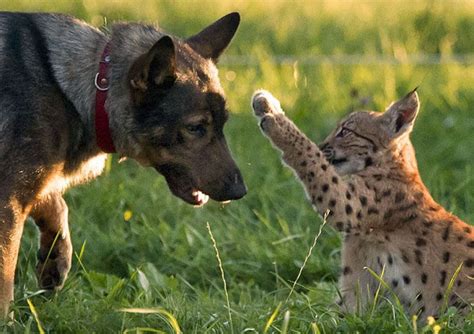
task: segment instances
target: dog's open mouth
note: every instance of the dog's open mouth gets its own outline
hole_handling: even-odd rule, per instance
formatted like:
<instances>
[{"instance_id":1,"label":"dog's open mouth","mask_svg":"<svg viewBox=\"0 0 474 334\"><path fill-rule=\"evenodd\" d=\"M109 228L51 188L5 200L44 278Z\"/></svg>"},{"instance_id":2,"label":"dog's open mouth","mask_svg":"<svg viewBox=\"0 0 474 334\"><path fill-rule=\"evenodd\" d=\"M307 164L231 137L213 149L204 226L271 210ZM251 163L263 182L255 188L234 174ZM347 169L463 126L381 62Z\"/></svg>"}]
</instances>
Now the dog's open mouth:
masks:
<instances>
[{"instance_id":1,"label":"dog's open mouth","mask_svg":"<svg viewBox=\"0 0 474 334\"><path fill-rule=\"evenodd\" d=\"M168 180L168 185L173 194L181 199L187 203L199 207L205 205L211 197L202 191L195 188L191 186L183 186L182 184L170 182Z\"/></svg>"},{"instance_id":2,"label":"dog's open mouth","mask_svg":"<svg viewBox=\"0 0 474 334\"><path fill-rule=\"evenodd\" d=\"M221 180L213 180L214 184L203 183L201 179L193 177L189 171L178 165L161 165L154 168L165 177L169 188L173 194L189 204L199 207L204 205L211 199L219 202L225 204L231 200L238 199L244 196L247 190L238 170L231 173ZM230 180L234 182L227 182Z\"/></svg>"},{"instance_id":3,"label":"dog's open mouth","mask_svg":"<svg viewBox=\"0 0 474 334\"><path fill-rule=\"evenodd\" d=\"M164 165L166 166L162 166L156 167L157 171L164 175L166 179L169 188L173 194L181 199L187 203L199 207L204 205L210 200L210 196L198 188L192 178L182 169L176 166Z\"/></svg>"},{"instance_id":4,"label":"dog's open mouth","mask_svg":"<svg viewBox=\"0 0 474 334\"><path fill-rule=\"evenodd\" d=\"M184 183L177 181L179 182L174 182L167 177L167 182L169 187L173 194L181 199L187 203L195 206L200 207L206 204L209 200L210 196L202 191L191 185L187 179Z\"/></svg>"},{"instance_id":5,"label":"dog's open mouth","mask_svg":"<svg viewBox=\"0 0 474 334\"><path fill-rule=\"evenodd\" d=\"M209 195L206 194L199 190L193 190L191 194L194 202L195 207L196 206L202 206L206 204L207 203L209 199Z\"/></svg>"}]
</instances>

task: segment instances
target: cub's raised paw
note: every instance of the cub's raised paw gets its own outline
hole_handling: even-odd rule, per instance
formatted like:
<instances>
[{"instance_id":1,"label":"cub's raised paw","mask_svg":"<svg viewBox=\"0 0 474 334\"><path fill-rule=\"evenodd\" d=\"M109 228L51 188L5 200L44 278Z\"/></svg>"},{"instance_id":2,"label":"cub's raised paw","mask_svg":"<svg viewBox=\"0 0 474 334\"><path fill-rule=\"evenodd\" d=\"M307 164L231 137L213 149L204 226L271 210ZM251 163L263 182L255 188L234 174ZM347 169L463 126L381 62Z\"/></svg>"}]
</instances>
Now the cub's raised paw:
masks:
<instances>
[{"instance_id":1,"label":"cub's raised paw","mask_svg":"<svg viewBox=\"0 0 474 334\"><path fill-rule=\"evenodd\" d=\"M267 136L272 136L273 131L279 128L279 123L281 123L284 117L284 113L281 108L280 103L272 94L267 91L263 90L259 90L254 93L252 100L252 107L254 111L255 116L260 120L259 124L261 129Z\"/></svg>"},{"instance_id":2,"label":"cub's raised paw","mask_svg":"<svg viewBox=\"0 0 474 334\"><path fill-rule=\"evenodd\" d=\"M284 114L281 108L280 103L271 93L265 90L259 90L254 93L252 100L252 106L254 113L258 118L262 118L265 116L270 116L278 114Z\"/></svg>"}]
</instances>

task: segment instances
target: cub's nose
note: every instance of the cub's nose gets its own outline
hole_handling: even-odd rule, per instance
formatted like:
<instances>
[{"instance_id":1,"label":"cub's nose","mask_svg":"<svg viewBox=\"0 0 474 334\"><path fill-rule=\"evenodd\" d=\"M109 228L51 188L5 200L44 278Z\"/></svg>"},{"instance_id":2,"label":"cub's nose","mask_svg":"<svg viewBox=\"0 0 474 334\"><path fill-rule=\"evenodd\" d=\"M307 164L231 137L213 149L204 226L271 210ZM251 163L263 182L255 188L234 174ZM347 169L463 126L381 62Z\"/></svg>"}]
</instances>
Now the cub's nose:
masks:
<instances>
[{"instance_id":1,"label":"cub's nose","mask_svg":"<svg viewBox=\"0 0 474 334\"><path fill-rule=\"evenodd\" d=\"M327 143L322 143L324 144L320 145L320 149L323 153L323 154L328 161L331 161L334 157L335 153L333 148Z\"/></svg>"}]
</instances>

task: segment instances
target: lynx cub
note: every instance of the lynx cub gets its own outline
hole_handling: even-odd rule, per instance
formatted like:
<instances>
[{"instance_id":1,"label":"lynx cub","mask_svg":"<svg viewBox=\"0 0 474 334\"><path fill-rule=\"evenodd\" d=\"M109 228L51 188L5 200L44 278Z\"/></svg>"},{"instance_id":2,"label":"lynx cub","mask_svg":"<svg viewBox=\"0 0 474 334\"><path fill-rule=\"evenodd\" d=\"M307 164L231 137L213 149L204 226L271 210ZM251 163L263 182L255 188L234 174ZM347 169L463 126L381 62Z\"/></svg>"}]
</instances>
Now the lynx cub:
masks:
<instances>
[{"instance_id":1,"label":"lynx cub","mask_svg":"<svg viewBox=\"0 0 474 334\"><path fill-rule=\"evenodd\" d=\"M328 222L344 234L342 254L342 275L340 285L343 305L351 312L355 311L359 300L364 304L377 287L378 281L364 268L370 268L379 274L383 272L383 278L410 312L417 312L424 317L437 314L446 297L449 304L468 310L474 301L474 228L447 211L432 198L419 175L414 149L409 138L419 107L419 100L415 91L389 106L384 113L368 112L355 112L343 119L322 145L318 146L306 137L283 112L277 99L265 91L257 91L253 96L252 105L264 134L283 154L283 161L292 169L303 184L307 194L315 209L321 214L329 210ZM448 284L461 263L462 268L455 280L451 294L446 296Z\"/></svg>"}]
</instances>

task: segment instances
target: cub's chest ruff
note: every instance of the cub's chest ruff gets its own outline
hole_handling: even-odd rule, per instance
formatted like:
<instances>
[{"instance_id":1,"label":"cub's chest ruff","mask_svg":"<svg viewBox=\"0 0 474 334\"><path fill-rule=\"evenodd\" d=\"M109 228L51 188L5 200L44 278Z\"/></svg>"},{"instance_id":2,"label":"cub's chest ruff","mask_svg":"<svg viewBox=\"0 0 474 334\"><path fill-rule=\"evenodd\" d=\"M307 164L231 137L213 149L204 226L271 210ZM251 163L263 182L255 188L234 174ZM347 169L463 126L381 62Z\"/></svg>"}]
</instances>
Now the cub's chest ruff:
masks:
<instances>
[{"instance_id":1,"label":"cub's chest ruff","mask_svg":"<svg viewBox=\"0 0 474 334\"><path fill-rule=\"evenodd\" d=\"M377 292L378 282L367 268L381 276L409 310L424 317L438 314L445 299L450 304L467 311L474 300L474 228L447 211L433 199L423 183L419 174L414 151L409 136L419 110L419 99L415 90L388 107L384 113L368 112L355 112L345 117L319 147L306 137L283 112L277 99L265 91L257 91L252 100L252 106L263 133L282 154L285 162L302 182L308 197L317 211L322 215L329 210L327 221L343 234L341 290L342 296L341 304L353 312L359 304L366 305L372 293ZM452 290L447 289L451 278L454 282Z\"/></svg>"}]
</instances>

